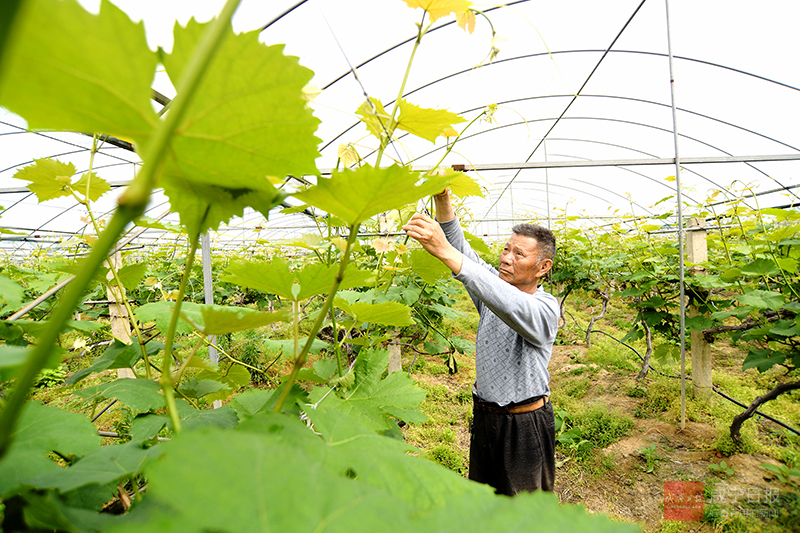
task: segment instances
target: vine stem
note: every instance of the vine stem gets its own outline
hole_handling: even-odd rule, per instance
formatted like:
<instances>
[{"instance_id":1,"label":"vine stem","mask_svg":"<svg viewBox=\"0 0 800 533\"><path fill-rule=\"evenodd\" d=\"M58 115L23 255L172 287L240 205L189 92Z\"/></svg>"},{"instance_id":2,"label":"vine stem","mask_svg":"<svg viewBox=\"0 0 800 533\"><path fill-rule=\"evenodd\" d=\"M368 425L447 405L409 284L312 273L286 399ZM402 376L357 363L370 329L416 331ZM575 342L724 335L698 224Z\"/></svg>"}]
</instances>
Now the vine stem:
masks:
<instances>
[{"instance_id":1,"label":"vine stem","mask_svg":"<svg viewBox=\"0 0 800 533\"><path fill-rule=\"evenodd\" d=\"M116 267L113 261L107 261L108 265L116 284L116 289L111 289L115 294L119 296L127 312L130 325L132 326L145 364L145 375L147 379L152 379L152 374L150 369L149 358L145 344L143 341L139 325L129 301L126 296ZM93 212L91 208L90 199L91 182L93 174L92 170L95 155L99 149L97 145L98 135L94 133L92 148L90 154L90 159L86 187L83 200L72 191L72 196L82 205L86 208L96 235L99 235L101 231ZM131 369L136 376L135 370L132 365Z\"/></svg>"},{"instance_id":2,"label":"vine stem","mask_svg":"<svg viewBox=\"0 0 800 533\"><path fill-rule=\"evenodd\" d=\"M181 431L180 419L177 412L173 387L175 383L171 371L173 354L172 349L181 307L191 273L191 268L199 242L199 232L192 239L184 271L180 284L175 307L172 314L166 337L161 373L159 380L164 395L169 416L173 426L173 431L177 433Z\"/></svg>"},{"instance_id":3,"label":"vine stem","mask_svg":"<svg viewBox=\"0 0 800 533\"><path fill-rule=\"evenodd\" d=\"M47 361L61 332L95 273L107 256L107 252L111 249L130 220L123 211L117 211L111 219L104 232L100 235L89 256L85 259L71 284L65 289L65 293L54 309L47 326L41 334L28 359L27 363L18 377L14 388L7 401L4 409L0 414L0 458L4 455L10 446L13 429L20 415L24 403L36 377Z\"/></svg>"},{"instance_id":4,"label":"vine stem","mask_svg":"<svg viewBox=\"0 0 800 533\"><path fill-rule=\"evenodd\" d=\"M423 37L430 27L423 29L423 23L427 11L424 11L422 20L418 25L418 34L414 44L412 50L401 85L390 115L389 126L387 133L386 146L390 141L396 126L395 117L399 108L399 104L409 77L415 55ZM379 151L376 157L375 168L379 168L381 159L385 148L384 142L381 142Z\"/></svg>"},{"instance_id":5,"label":"vine stem","mask_svg":"<svg viewBox=\"0 0 800 533\"><path fill-rule=\"evenodd\" d=\"M200 43L193 53L180 84L176 98L172 101L170 113L166 113L165 120L157 127L153 140L146 145L142 159L146 162L141 171L118 201L118 208L83 263L81 268L53 311L47 326L39 338L0 415L0 459L4 456L11 445L13 429L19 417L29 391L38 373L44 366L51 353L59 335L94 275L129 223L143 213L157 179L170 138L177 127L203 75L230 23L230 18L241 0L227 0L217 19L213 21Z\"/></svg>"},{"instance_id":6,"label":"vine stem","mask_svg":"<svg viewBox=\"0 0 800 533\"><path fill-rule=\"evenodd\" d=\"M322 307L318 313L317 318L309 333L307 341L299 355L296 357L294 365L286 381L273 411L276 413L280 412L285 402L301 368L304 366L309 352L317 333L325 319L332 306L333 300L343 279L349 259L351 250L358 234L359 223L357 222L349 227L349 234L346 247L337 273L330 291Z\"/></svg>"}]
</instances>

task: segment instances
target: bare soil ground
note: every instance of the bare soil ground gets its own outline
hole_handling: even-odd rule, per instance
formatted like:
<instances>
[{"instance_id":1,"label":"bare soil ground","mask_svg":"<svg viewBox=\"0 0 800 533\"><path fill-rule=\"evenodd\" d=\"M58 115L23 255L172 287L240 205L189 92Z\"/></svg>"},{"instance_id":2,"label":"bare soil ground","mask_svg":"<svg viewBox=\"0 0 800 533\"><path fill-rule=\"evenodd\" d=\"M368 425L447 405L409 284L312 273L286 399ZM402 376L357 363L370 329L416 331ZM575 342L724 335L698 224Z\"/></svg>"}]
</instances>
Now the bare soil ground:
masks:
<instances>
[{"instance_id":1,"label":"bare soil ground","mask_svg":"<svg viewBox=\"0 0 800 533\"><path fill-rule=\"evenodd\" d=\"M625 376L596 367L586 374L590 380L589 388L580 402L588 406L598 404L633 419L634 425L625 437L602 450L605 457L604 466L589 470L573 461L561 448L557 448L557 463L563 462L557 473L555 491L562 502L583 505L590 512L603 512L624 521L637 522L646 531L658 530L664 526L663 511L664 483L668 481L700 481L714 486L714 493L743 496L750 494L764 495L776 491L775 478L759 465L763 463L780 464L770 457L740 453L725 458L712 447L718 431L712 425L687 421L685 427L657 418L638 418L634 415L643 398L628 397L622 390L621 383L635 384L634 376ZM581 367L590 366L575 362L587 349L582 345L555 346L550 366L552 389L556 389ZM414 379L430 384L445 386L452 393L470 389L474 374L465 358L460 372L454 376L417 374ZM456 445L465 452L469 447L469 436L467 424L451 427L456 436ZM717 465L723 459L733 473L718 476L708 468L710 464ZM693 522L691 528L682 531L714 531L709 523ZM657 460L648 464L642 450L654 444ZM728 505L735 507L737 500L729 498ZM711 501L707 492L706 503Z\"/></svg>"}]
</instances>

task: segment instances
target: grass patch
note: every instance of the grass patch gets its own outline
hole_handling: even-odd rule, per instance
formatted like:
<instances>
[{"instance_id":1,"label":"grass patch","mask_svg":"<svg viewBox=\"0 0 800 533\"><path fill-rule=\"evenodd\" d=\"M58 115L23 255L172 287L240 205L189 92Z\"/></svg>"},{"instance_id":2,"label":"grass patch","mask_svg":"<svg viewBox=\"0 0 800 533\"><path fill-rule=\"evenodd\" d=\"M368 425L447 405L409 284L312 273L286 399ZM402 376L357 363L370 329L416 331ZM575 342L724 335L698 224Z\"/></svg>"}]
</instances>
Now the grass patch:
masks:
<instances>
[{"instance_id":1,"label":"grass patch","mask_svg":"<svg viewBox=\"0 0 800 533\"><path fill-rule=\"evenodd\" d=\"M582 376L577 378L567 379L558 384L562 393L573 398L578 399L583 398L591 385L591 380L586 376Z\"/></svg>"},{"instance_id":2,"label":"grass patch","mask_svg":"<svg viewBox=\"0 0 800 533\"><path fill-rule=\"evenodd\" d=\"M591 442L594 446L604 448L626 435L633 426L633 420L625 415L609 410L604 406L596 405L572 416L573 427L579 428L583 439Z\"/></svg>"},{"instance_id":3,"label":"grass patch","mask_svg":"<svg viewBox=\"0 0 800 533\"><path fill-rule=\"evenodd\" d=\"M459 474L464 475L467 473L468 469L466 462L466 457L451 446L439 445L428 451L428 457L435 462Z\"/></svg>"},{"instance_id":4,"label":"grass patch","mask_svg":"<svg viewBox=\"0 0 800 533\"><path fill-rule=\"evenodd\" d=\"M640 365L637 358L635 363L632 358L636 357L630 349L605 336L594 335L592 341L591 347L587 350L586 357L587 361L600 365L608 371L627 375L634 372L638 372ZM620 338L625 334L616 334L615 338Z\"/></svg>"},{"instance_id":5,"label":"grass patch","mask_svg":"<svg viewBox=\"0 0 800 533\"><path fill-rule=\"evenodd\" d=\"M678 409L680 409L680 383L672 380L660 379L650 383L644 391L644 396L642 401L634 413L634 416L638 418L659 418L673 406L677 401Z\"/></svg>"}]
</instances>

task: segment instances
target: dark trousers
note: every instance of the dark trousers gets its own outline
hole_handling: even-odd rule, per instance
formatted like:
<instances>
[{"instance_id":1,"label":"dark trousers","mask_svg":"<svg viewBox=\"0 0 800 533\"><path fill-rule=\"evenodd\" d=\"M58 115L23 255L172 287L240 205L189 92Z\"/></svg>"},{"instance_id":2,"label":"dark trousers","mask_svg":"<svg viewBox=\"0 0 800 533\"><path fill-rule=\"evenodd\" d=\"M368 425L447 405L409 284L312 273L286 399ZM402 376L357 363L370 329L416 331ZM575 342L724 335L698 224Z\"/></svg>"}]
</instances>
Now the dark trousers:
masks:
<instances>
[{"instance_id":1,"label":"dark trousers","mask_svg":"<svg viewBox=\"0 0 800 533\"><path fill-rule=\"evenodd\" d=\"M555 474L555 425L552 404L548 401L539 410L516 414L489 412L481 408L481 400L476 398L473 411L473 420L471 428L469 479L488 484L494 488L496 493L512 496L520 492L540 490L553 491Z\"/></svg>"}]
</instances>

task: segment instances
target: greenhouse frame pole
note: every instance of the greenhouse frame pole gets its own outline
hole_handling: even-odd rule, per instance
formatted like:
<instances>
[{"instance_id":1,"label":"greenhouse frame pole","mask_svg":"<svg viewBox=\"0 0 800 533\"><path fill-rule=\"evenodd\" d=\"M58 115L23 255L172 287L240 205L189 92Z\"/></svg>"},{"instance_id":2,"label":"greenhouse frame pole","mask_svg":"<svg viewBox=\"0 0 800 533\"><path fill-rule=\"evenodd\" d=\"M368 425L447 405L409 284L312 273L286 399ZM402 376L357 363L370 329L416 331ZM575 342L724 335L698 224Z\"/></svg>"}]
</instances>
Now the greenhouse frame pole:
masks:
<instances>
[{"instance_id":1,"label":"greenhouse frame pole","mask_svg":"<svg viewBox=\"0 0 800 533\"><path fill-rule=\"evenodd\" d=\"M685 429L686 421L686 375L685 360L686 356L685 337L685 320L684 251L683 238L684 224L682 210L682 200L680 172L679 142L675 96L675 86L671 40L669 8L669 0L665 0L667 40L669 65L671 102L673 125L673 134L674 146L678 228L679 270L680 302L680 347L681 369L681 430Z\"/></svg>"},{"instance_id":2,"label":"greenhouse frame pole","mask_svg":"<svg viewBox=\"0 0 800 533\"><path fill-rule=\"evenodd\" d=\"M211 263L211 250L210 248L211 242L209 233L204 233L201 237L201 247L204 290L204 298L205 304L210 305L214 304L213 291L213 283ZM214 345L216 341L216 336L212 336L208 339L211 343L209 346L209 358L214 364L218 364L218 355L216 347Z\"/></svg>"}]
</instances>

